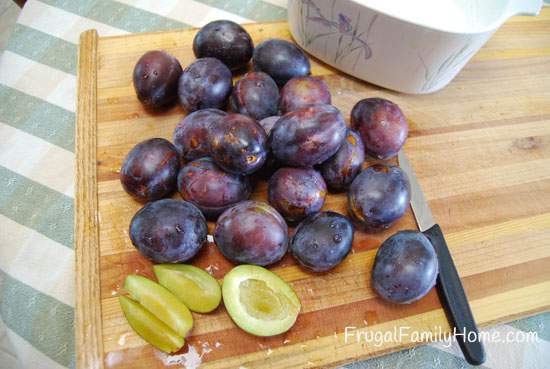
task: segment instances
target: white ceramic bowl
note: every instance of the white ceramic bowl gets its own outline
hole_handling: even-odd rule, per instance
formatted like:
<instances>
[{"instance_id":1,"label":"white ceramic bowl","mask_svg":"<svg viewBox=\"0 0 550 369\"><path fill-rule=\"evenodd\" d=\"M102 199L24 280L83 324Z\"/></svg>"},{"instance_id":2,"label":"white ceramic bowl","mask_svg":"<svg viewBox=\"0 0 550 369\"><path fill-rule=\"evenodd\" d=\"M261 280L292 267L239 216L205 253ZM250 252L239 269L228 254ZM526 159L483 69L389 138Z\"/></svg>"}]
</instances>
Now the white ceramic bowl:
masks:
<instances>
[{"instance_id":1,"label":"white ceramic bowl","mask_svg":"<svg viewBox=\"0 0 550 369\"><path fill-rule=\"evenodd\" d=\"M340 70L363 80L391 89L408 93L429 93L442 88L448 84L505 20L514 15L537 15L542 5L542 0L288 0L288 17L290 30L296 42L309 53Z\"/></svg>"}]
</instances>

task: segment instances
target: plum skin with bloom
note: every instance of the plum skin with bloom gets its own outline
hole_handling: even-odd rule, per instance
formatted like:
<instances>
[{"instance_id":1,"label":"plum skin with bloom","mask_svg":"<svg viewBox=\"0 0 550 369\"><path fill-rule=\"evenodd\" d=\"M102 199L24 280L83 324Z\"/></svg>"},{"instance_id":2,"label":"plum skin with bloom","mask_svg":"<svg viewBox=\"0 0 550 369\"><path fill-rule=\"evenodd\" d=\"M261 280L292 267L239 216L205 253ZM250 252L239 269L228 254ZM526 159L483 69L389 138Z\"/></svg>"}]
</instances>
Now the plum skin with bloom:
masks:
<instances>
[{"instance_id":1,"label":"plum skin with bloom","mask_svg":"<svg viewBox=\"0 0 550 369\"><path fill-rule=\"evenodd\" d=\"M425 296L435 284L439 269L437 254L429 240L423 233L415 231L399 231L384 241L377 252L372 271L372 284L375 291L383 298L388 301L399 304L408 304L418 300Z\"/></svg>"},{"instance_id":2,"label":"plum skin with bloom","mask_svg":"<svg viewBox=\"0 0 550 369\"><path fill-rule=\"evenodd\" d=\"M157 263L178 263L187 261L197 254L206 242L207 238L207 225L204 217L198 208L189 202L171 199L162 199L147 204L135 214L130 223L129 233L132 243L144 256Z\"/></svg>"},{"instance_id":3,"label":"plum skin with bloom","mask_svg":"<svg viewBox=\"0 0 550 369\"><path fill-rule=\"evenodd\" d=\"M351 250L352 246L354 231L353 226L350 220L344 216L332 211L314 213L309 216L299 224L294 235L291 240L290 247L290 251L297 261L305 268L315 272L325 272L334 268L342 262Z\"/></svg>"},{"instance_id":4,"label":"plum skin with bloom","mask_svg":"<svg viewBox=\"0 0 550 369\"><path fill-rule=\"evenodd\" d=\"M401 218L409 207L410 197L410 184L406 173L398 166L387 164L375 164L365 169L358 174L353 181L348 191L348 205L350 214L357 224L361 226L367 231L376 232L389 228L396 221Z\"/></svg>"}]
</instances>

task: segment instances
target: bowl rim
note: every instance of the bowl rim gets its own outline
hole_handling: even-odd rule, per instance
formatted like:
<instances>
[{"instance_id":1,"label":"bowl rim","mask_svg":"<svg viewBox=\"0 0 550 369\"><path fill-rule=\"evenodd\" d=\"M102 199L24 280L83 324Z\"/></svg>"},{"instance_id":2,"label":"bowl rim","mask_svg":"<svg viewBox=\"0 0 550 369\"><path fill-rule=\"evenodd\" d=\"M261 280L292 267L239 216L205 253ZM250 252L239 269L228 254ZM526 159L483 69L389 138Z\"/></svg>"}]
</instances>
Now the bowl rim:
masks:
<instances>
[{"instance_id":1,"label":"bowl rim","mask_svg":"<svg viewBox=\"0 0 550 369\"><path fill-rule=\"evenodd\" d=\"M376 7L360 2L357 0L344 0L357 6L385 16L389 18L415 26L422 27L422 28L452 35L458 35L462 36L467 35L477 35L494 31L500 27L508 18L514 14L504 10L500 16L494 21L490 23L486 26L479 29L461 31L441 28L426 24L422 22L417 22L403 18L401 16L381 10ZM510 0L508 0L503 8L505 8L510 4ZM534 0L526 0L530 2ZM295 0L288 0L293 1ZM391 1L393 0L386 0Z\"/></svg>"}]
</instances>

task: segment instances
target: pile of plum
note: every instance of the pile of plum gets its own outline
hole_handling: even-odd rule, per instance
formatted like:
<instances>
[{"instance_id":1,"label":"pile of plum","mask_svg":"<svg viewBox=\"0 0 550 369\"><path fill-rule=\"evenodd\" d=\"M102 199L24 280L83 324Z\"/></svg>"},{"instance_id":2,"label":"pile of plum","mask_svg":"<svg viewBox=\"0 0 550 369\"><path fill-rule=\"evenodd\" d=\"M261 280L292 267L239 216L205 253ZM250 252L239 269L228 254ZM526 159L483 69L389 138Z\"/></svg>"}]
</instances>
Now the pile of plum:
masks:
<instances>
[{"instance_id":1,"label":"pile of plum","mask_svg":"<svg viewBox=\"0 0 550 369\"><path fill-rule=\"evenodd\" d=\"M188 113L174 129L173 143L161 138L153 138L137 144L126 157L119 175L124 189L137 200L147 204L131 219L130 238L139 251L156 263L180 263L192 259L207 241L206 219L216 221L214 240L221 253L233 263L266 266L279 261L289 250L302 267L315 272L326 272L341 263L351 250L355 226L371 233L388 228L405 213L411 198L408 177L399 167L388 163L378 163L363 169L366 155L383 160L393 158L403 145L408 135L408 123L397 104L381 98L368 98L357 102L351 113L349 129L341 112L331 104L331 95L325 81L310 75L310 62L302 50L286 40L269 39L254 47L250 36L241 26L229 21L215 21L203 27L194 38L193 49L197 59L183 70L175 57L163 51L149 51L140 58L134 69L133 80L138 98L148 110L165 109L178 101ZM420 232L400 232L385 242L375 261L373 285L382 297L395 302L411 302L425 295L433 285L437 271L437 259L429 241ZM328 190L336 192L347 191L351 221L341 214L321 210ZM269 178L268 203L249 200L256 178ZM233 73L241 73L251 59L254 70L245 74L233 85ZM177 190L184 201L168 199ZM289 237L288 224L297 226L294 236ZM415 265L414 276L406 275L413 270L406 265Z\"/></svg>"}]
</instances>

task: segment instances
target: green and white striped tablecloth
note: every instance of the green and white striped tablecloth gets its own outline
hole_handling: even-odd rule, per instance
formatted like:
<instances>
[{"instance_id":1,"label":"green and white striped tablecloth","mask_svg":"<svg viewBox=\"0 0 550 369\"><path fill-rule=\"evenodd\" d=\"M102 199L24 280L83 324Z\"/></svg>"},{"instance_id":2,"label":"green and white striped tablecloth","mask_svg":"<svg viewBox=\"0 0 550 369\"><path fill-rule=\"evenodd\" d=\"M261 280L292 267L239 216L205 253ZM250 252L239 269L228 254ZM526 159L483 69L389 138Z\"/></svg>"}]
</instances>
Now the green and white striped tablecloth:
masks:
<instances>
[{"instance_id":1,"label":"green and white striped tablecloth","mask_svg":"<svg viewBox=\"0 0 550 369\"><path fill-rule=\"evenodd\" d=\"M254 22L286 18L286 0L40 0L30 0L23 9L6 49L0 59L0 369L75 368L74 327L74 253L73 246L75 101L77 45L80 32L92 28L98 29L100 35L108 35L198 26L216 19L229 19L239 22ZM534 343L487 343L488 359L485 368L550 368L550 313L493 328L498 332L536 331L540 339ZM434 344L351 365L350 368L468 368L457 347L447 348Z\"/></svg>"}]
</instances>

